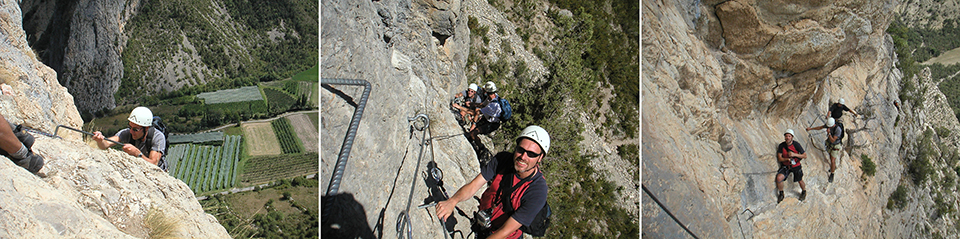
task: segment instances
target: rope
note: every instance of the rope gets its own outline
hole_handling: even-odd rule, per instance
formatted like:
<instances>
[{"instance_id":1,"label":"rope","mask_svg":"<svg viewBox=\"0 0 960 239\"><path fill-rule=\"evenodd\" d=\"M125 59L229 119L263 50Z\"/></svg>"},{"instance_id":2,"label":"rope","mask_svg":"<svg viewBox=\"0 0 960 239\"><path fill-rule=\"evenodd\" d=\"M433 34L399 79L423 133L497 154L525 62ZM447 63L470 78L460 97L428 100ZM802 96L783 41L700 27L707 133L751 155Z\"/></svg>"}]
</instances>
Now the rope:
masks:
<instances>
[{"instance_id":1,"label":"rope","mask_svg":"<svg viewBox=\"0 0 960 239\"><path fill-rule=\"evenodd\" d=\"M431 150L431 162L433 162L435 166L439 169L439 167L436 162L435 159L435 153L434 144L431 142L429 140L432 140L437 137L431 137L427 142L429 143ZM443 228L445 238L452 238L452 237L446 227L446 223L445 220L440 220L438 217L438 220L440 223L442 230ZM446 194L445 189L442 188L441 183L439 178L436 183L437 183L437 187L443 192L445 199L443 200L449 199ZM428 128L427 131L428 132L432 135L432 130ZM457 136L455 135L451 135L450 137Z\"/></svg>"},{"instance_id":2,"label":"rope","mask_svg":"<svg viewBox=\"0 0 960 239\"><path fill-rule=\"evenodd\" d=\"M679 225L689 234L696 239L700 239L693 233L668 210L658 199L656 196L655 196L648 190L646 186L642 184L642 188L644 192L652 198L674 221Z\"/></svg>"},{"instance_id":3,"label":"rope","mask_svg":"<svg viewBox=\"0 0 960 239\"><path fill-rule=\"evenodd\" d=\"M425 149L426 136L428 132L424 130L429 126L429 118L424 114L420 114L414 118L424 118L426 123L422 128L418 128L418 130L423 132L422 133L420 148L420 152L418 157L417 164L414 171L414 179L412 180L411 187L407 203L406 210L400 215L406 215L406 217L400 217L399 220L403 220L402 223L398 223L398 225L405 225L409 226L410 223L409 218L409 214L411 203L418 177L417 173L419 170L420 163L422 162L423 153L424 147ZM398 228L398 238L402 238L402 226ZM412 232L408 231L408 238L412 238Z\"/></svg>"}]
</instances>

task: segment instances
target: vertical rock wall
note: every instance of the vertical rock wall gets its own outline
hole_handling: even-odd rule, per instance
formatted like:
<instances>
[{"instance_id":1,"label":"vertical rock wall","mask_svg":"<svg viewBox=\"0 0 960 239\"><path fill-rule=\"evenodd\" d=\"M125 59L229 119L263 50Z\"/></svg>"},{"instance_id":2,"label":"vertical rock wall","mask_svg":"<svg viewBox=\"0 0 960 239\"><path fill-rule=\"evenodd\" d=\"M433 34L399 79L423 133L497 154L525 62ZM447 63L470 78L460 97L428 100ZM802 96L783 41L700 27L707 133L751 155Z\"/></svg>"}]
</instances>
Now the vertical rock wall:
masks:
<instances>
[{"instance_id":1,"label":"vertical rock wall","mask_svg":"<svg viewBox=\"0 0 960 239\"><path fill-rule=\"evenodd\" d=\"M92 111L115 108L114 94L118 89L123 72L123 67L120 57L126 39L123 35L123 26L132 16L131 12L139 5L139 1L127 1L121 0L101 1L79 0L60 3L56 1L28 1L19 3L25 12L24 17L31 23L24 27L31 34L28 38L36 48L40 50L40 58L61 74L59 80L61 84L67 87L76 99L78 109L82 111Z\"/></svg>"},{"instance_id":2,"label":"vertical rock wall","mask_svg":"<svg viewBox=\"0 0 960 239\"><path fill-rule=\"evenodd\" d=\"M782 2L739 1L664 1L643 1L642 100L642 184L698 236L708 238L751 237L885 237L897 235L908 228L884 228L886 199L899 184L903 167L899 159L904 124L897 119L908 117L893 104L899 99L900 74L892 68L895 61L890 38L884 34L898 1ZM796 183L785 182L786 199L777 205L774 178L777 167L775 151L788 127L796 131L796 138L806 150L808 158L802 162L808 195L804 203L797 200L800 190ZM863 117L854 119L849 113L843 118L848 132L834 183L827 183L829 161L823 150L824 132L803 130L822 124L829 103L841 97ZM645 192L642 196L643 235L656 237L679 237L687 234ZM872 158L877 165L877 175L870 177L862 176L860 155Z\"/></svg>"},{"instance_id":3,"label":"vertical rock wall","mask_svg":"<svg viewBox=\"0 0 960 239\"><path fill-rule=\"evenodd\" d=\"M340 237L374 235L385 238L396 238L398 215L407 209L409 199L411 223L415 238L444 238L433 207L417 209L418 205L434 201L441 192L427 187L436 184L424 178L428 165L435 165L443 171L443 185L450 195L480 172L477 158L449 110L449 100L455 92L465 89L468 81L463 71L469 47L469 34L466 24L467 20L462 1L422 1L418 0L382 1L342 0L321 2L321 78L339 78L368 80L372 87L340 188L341 195L351 195L345 201L332 206L324 202L325 207L340 210L355 207L354 213L325 214L321 230L325 236ZM328 184L350 121L363 89L355 86L323 85L321 92L321 185L325 188ZM428 115L431 121L426 138L437 137L428 144L420 144L424 133L411 128L408 118L422 113ZM455 211L447 229L470 233L468 218ZM477 204L472 201L459 204L460 209L471 218ZM325 201L333 195L323 195Z\"/></svg>"},{"instance_id":4,"label":"vertical rock wall","mask_svg":"<svg viewBox=\"0 0 960 239\"><path fill-rule=\"evenodd\" d=\"M39 175L33 175L6 158L0 157L0 221L0 238L40 238L73 237L144 238L151 232L143 220L151 208L157 209L176 224L171 237L225 238L230 237L213 216L205 213L191 191L185 184L161 171L155 166L114 149L99 150L79 141L80 133L64 132L59 139L37 135L32 150L45 158L45 164ZM40 62L37 56L27 43L27 37L23 28L20 8L14 0L0 1L0 40L0 76L0 82L11 86L12 93L0 95L0 113L9 121L47 132L54 132L58 124L79 128L82 122L73 98L57 80L56 72Z\"/></svg>"}]
</instances>

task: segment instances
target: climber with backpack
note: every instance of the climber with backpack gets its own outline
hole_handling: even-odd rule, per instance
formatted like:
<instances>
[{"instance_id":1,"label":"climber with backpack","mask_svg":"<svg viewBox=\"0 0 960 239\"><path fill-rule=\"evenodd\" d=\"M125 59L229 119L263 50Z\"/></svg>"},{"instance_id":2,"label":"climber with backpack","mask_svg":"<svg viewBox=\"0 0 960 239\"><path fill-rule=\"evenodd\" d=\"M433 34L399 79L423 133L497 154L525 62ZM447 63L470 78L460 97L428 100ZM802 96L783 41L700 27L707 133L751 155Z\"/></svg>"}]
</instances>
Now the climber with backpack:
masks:
<instances>
[{"instance_id":1,"label":"climber with backpack","mask_svg":"<svg viewBox=\"0 0 960 239\"><path fill-rule=\"evenodd\" d=\"M536 236L543 236L547 227L549 227L551 210L546 201L548 189L546 181L539 166L550 147L550 138L547 132L541 127L533 125L525 128L515 140L516 146L512 153L503 152L498 154L498 160L491 160L471 182L461 188L450 199L436 203L436 215L443 221L452 214L457 203L470 199L485 183L487 187L480 200L479 211L475 213L474 220L478 228L477 238L520 238L524 232Z\"/></svg>"},{"instance_id":2,"label":"climber with backpack","mask_svg":"<svg viewBox=\"0 0 960 239\"><path fill-rule=\"evenodd\" d=\"M836 167L837 158L842 156L841 152L843 148L842 139L845 135L842 123L838 122L833 118L828 118L827 123L821 126L809 128L806 128L807 131L814 130L827 129L827 137L825 141L825 145L830 157L830 168L828 180L831 184L834 180L834 174Z\"/></svg>"},{"instance_id":3,"label":"climber with backpack","mask_svg":"<svg viewBox=\"0 0 960 239\"><path fill-rule=\"evenodd\" d=\"M501 121L504 112L505 112L498 94L496 85L492 82L487 81L484 87L484 101L477 110L477 115L480 117L474 117L475 123L469 130L469 138L475 142L479 142L477 135L480 134L488 134L498 129L501 125Z\"/></svg>"},{"instance_id":4,"label":"climber with backpack","mask_svg":"<svg viewBox=\"0 0 960 239\"><path fill-rule=\"evenodd\" d=\"M136 107L131 113L128 119L128 128L119 131L113 136L107 138L99 131L93 132L93 139L97 142L99 149L107 149L115 144L108 140L124 143L122 150L129 155L141 158L165 171L168 169L164 158L167 146L165 127L159 119L159 117L154 117L151 111L145 107Z\"/></svg>"},{"instance_id":5,"label":"climber with backpack","mask_svg":"<svg viewBox=\"0 0 960 239\"><path fill-rule=\"evenodd\" d=\"M780 167L777 173L775 180L778 191L777 203L780 203L784 199L783 182L792 172L794 175L794 182L798 183L802 191L798 199L801 201L805 200L806 194L805 184L803 180L803 173L800 161L807 157L805 152L801 145L796 141L794 139L794 131L791 129L787 129L784 133L784 142L779 144L776 153L778 162L780 163Z\"/></svg>"}]
</instances>

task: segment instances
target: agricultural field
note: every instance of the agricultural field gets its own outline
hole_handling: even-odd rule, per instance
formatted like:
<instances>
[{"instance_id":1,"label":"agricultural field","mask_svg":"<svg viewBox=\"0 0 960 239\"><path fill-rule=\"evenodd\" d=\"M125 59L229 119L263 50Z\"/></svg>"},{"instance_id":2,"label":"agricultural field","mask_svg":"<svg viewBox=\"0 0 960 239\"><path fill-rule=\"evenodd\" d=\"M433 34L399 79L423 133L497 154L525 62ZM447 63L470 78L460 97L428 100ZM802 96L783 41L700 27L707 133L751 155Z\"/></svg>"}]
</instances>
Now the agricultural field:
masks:
<instances>
[{"instance_id":1,"label":"agricultural field","mask_svg":"<svg viewBox=\"0 0 960 239\"><path fill-rule=\"evenodd\" d=\"M267 105L270 113L279 114L285 112L289 110L297 104L297 100L290 95L280 90L274 88L268 87L264 87L263 92L267 99Z\"/></svg>"},{"instance_id":2,"label":"agricultural field","mask_svg":"<svg viewBox=\"0 0 960 239\"><path fill-rule=\"evenodd\" d=\"M303 151L299 141L295 135L295 133L287 118L282 118L271 121L271 125L276 135L282 150L283 154L297 154Z\"/></svg>"},{"instance_id":3,"label":"agricultural field","mask_svg":"<svg viewBox=\"0 0 960 239\"><path fill-rule=\"evenodd\" d=\"M258 86L248 86L234 89L220 90L213 92L207 92L197 95L198 98L204 99L204 104L215 104L250 101L257 101L264 100L261 94Z\"/></svg>"},{"instance_id":4,"label":"agricultural field","mask_svg":"<svg viewBox=\"0 0 960 239\"><path fill-rule=\"evenodd\" d=\"M300 81L307 81L318 82L319 80L319 65L317 65L297 74L292 77L293 80Z\"/></svg>"},{"instance_id":5,"label":"agricultural field","mask_svg":"<svg viewBox=\"0 0 960 239\"><path fill-rule=\"evenodd\" d=\"M242 136L231 135L225 137L221 146L190 144L179 144L171 146L167 159L170 163L169 174L179 179L185 183L197 194L204 192L217 191L233 187L238 181L237 176L239 169Z\"/></svg>"},{"instance_id":6,"label":"agricultural field","mask_svg":"<svg viewBox=\"0 0 960 239\"><path fill-rule=\"evenodd\" d=\"M243 172L239 177L241 184L248 185L253 185L272 181L276 180L317 173L319 165L318 157L319 153L307 153L303 154L289 154L253 157L249 158L245 164Z\"/></svg>"},{"instance_id":7,"label":"agricultural field","mask_svg":"<svg viewBox=\"0 0 960 239\"><path fill-rule=\"evenodd\" d=\"M245 123L241 125L245 136L244 145L247 151L250 156L256 156L277 155L282 153L279 143L270 122L259 122L257 123Z\"/></svg>"},{"instance_id":8,"label":"agricultural field","mask_svg":"<svg viewBox=\"0 0 960 239\"><path fill-rule=\"evenodd\" d=\"M169 144L191 143L195 144L210 143L218 143L224 141L224 133L219 131L212 132L191 134L171 134L167 140Z\"/></svg>"},{"instance_id":9,"label":"agricultural field","mask_svg":"<svg viewBox=\"0 0 960 239\"><path fill-rule=\"evenodd\" d=\"M297 96L303 96L307 97L310 101L310 105L313 106L318 107L319 103L319 90L317 82L299 82L299 91Z\"/></svg>"},{"instance_id":10,"label":"agricultural field","mask_svg":"<svg viewBox=\"0 0 960 239\"><path fill-rule=\"evenodd\" d=\"M294 114L286 117L289 121L291 125L296 133L303 147L306 152L318 152L319 145L318 136L319 135L317 129L307 114Z\"/></svg>"},{"instance_id":11,"label":"agricultural field","mask_svg":"<svg viewBox=\"0 0 960 239\"><path fill-rule=\"evenodd\" d=\"M310 113L305 113L305 114L311 121L315 129L319 129L319 112L312 112Z\"/></svg>"}]
</instances>

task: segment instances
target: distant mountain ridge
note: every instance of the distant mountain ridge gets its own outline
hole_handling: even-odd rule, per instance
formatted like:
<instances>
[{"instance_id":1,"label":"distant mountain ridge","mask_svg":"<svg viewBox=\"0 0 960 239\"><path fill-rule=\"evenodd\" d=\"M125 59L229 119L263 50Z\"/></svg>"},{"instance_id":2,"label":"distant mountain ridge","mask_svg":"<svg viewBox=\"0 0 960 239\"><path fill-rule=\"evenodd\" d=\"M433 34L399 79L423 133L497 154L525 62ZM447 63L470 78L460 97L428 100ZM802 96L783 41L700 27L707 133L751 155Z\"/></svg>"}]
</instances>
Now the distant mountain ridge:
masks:
<instances>
[{"instance_id":1,"label":"distant mountain ridge","mask_svg":"<svg viewBox=\"0 0 960 239\"><path fill-rule=\"evenodd\" d=\"M101 1L40 1L26 0L19 4L24 10L24 20L29 42L44 62L58 72L58 78L77 98L78 109L83 113L115 108L119 104L135 103L140 97L177 90L183 87L218 82L210 88L232 87L237 84L286 78L316 65L319 27L317 1L256 1L252 2L228 0L171 2L167 1L117 0Z\"/></svg>"}]
</instances>

